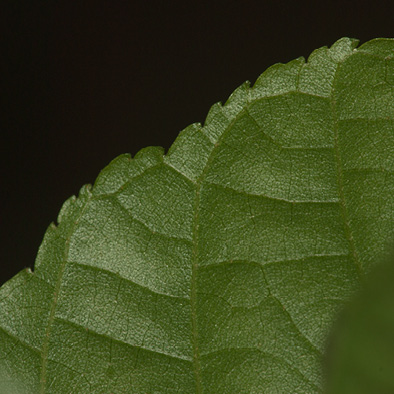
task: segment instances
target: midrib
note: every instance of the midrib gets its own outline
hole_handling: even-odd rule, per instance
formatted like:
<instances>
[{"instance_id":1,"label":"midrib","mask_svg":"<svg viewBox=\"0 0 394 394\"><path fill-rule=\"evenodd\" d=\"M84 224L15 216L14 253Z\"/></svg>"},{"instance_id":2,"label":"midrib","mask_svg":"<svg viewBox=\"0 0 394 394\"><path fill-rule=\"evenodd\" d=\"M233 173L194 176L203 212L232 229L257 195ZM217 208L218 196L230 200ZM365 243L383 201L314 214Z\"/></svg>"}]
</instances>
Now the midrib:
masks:
<instances>
[{"instance_id":1,"label":"midrib","mask_svg":"<svg viewBox=\"0 0 394 394\"><path fill-rule=\"evenodd\" d=\"M344 192L344 172L341 154L340 155L339 141L338 118L336 108L336 102L334 98L335 86L339 69L340 69L342 63L338 63L337 69L336 69L330 96L331 111L332 113L334 129L334 152L337 174L337 181L339 202L341 207L341 211L345 235L348 241L350 254L358 273L360 280L363 280L365 274L356 248L353 234L350 223L349 215Z\"/></svg>"},{"instance_id":2,"label":"midrib","mask_svg":"<svg viewBox=\"0 0 394 394\"><path fill-rule=\"evenodd\" d=\"M239 112L230 123L218 139L209 156L202 172L196 183L196 195L194 208L193 231L192 275L191 276L191 303L192 325L192 332L193 362L196 387L196 393L202 393L201 365L200 362L199 341L197 311L197 279L199 263L199 217L201 197L201 187L206 176L215 153L217 149L228 132L232 129L233 125L240 117L245 112L247 112L251 102L247 102L245 106ZM344 180L342 159L340 153L338 141L338 120L336 110L336 104L334 98L335 84L337 76L341 63L338 63L333 82L333 87L331 91L330 100L332 114L334 127L334 151L337 174L337 181L339 198L345 235L349 245L349 251L360 278L362 281L365 274L359 257L357 251L350 223L344 190Z\"/></svg>"},{"instance_id":3,"label":"midrib","mask_svg":"<svg viewBox=\"0 0 394 394\"><path fill-rule=\"evenodd\" d=\"M248 101L246 104L238 113L229 124L220 136L214 145L201 174L197 180L196 185L196 192L194 208L193 227L192 226L193 240L192 265L191 284L191 299L192 334L193 366L196 386L196 393L202 393L202 385L201 370L199 346L198 320L197 317L197 279L199 264L199 219L201 196L201 187L209 169L215 153L226 135L232 128L235 122L239 119L241 115L247 112L250 103Z\"/></svg>"},{"instance_id":4,"label":"midrib","mask_svg":"<svg viewBox=\"0 0 394 394\"><path fill-rule=\"evenodd\" d=\"M192 336L193 361L193 365L196 387L196 393L202 393L201 380L201 370L199 350L198 339L197 305L197 286L198 254L198 235L199 225L198 220L200 205L200 196L201 182L199 180L196 186L196 194L194 210L193 227L193 244L192 263L191 286L191 298Z\"/></svg>"}]
</instances>

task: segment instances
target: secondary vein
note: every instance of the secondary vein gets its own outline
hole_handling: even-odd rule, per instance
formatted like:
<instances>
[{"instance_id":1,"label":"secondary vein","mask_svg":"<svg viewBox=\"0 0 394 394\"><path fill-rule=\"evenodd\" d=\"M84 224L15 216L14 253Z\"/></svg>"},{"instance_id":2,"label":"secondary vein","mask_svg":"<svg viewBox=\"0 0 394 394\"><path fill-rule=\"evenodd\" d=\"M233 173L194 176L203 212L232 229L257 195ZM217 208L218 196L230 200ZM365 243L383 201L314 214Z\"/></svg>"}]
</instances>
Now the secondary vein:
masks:
<instances>
[{"instance_id":1,"label":"secondary vein","mask_svg":"<svg viewBox=\"0 0 394 394\"><path fill-rule=\"evenodd\" d=\"M89 196L72 226L68 236L65 243L64 257L60 267L54 290L54 294L49 316L42 347L41 354L41 364L40 387L40 394L44 394L46 389L48 357L49 347L50 338L53 325L55 318L56 309L61 286L66 264L68 259L70 239L75 228L83 214L90 200Z\"/></svg>"}]
</instances>

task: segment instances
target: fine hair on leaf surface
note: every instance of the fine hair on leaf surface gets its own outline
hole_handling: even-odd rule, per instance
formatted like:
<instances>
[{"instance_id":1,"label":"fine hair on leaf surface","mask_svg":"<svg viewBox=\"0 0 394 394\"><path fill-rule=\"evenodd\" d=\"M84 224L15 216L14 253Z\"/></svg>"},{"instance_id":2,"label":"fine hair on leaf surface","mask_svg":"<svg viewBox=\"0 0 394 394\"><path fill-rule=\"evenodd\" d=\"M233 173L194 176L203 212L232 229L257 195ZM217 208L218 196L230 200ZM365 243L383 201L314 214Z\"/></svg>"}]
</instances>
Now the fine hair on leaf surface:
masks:
<instances>
[{"instance_id":1,"label":"fine hair on leaf surface","mask_svg":"<svg viewBox=\"0 0 394 394\"><path fill-rule=\"evenodd\" d=\"M358 47L358 40L343 38L329 47L318 48L308 57L269 67L251 87L248 82L237 88L224 105L217 103L210 108L204 125L193 124L182 131L166 155L161 147L144 148L133 158L126 154L114 159L99 175L93 186L83 186L78 196L67 199L58 215L58 225L50 224L38 253L33 272L25 269L0 288L0 384L8 389L0 393L273 393L323 393L322 361L327 335L336 315L356 289L360 288L374 265L386 255L387 245L394 237L394 39L375 39Z\"/></svg>"}]
</instances>

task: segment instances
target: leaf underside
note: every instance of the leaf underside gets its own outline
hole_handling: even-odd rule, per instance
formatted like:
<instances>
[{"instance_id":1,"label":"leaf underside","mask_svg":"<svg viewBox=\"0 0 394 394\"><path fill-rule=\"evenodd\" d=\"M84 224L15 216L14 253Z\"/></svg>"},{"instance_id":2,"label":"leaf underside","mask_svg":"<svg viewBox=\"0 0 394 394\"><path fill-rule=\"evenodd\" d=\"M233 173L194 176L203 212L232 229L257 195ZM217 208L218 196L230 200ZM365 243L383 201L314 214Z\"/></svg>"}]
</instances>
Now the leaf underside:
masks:
<instances>
[{"instance_id":1,"label":"leaf underside","mask_svg":"<svg viewBox=\"0 0 394 394\"><path fill-rule=\"evenodd\" d=\"M160 147L143 148L132 160L128 154L116 158L100 173L93 187L82 187L79 197L64 202L56 225L49 226L37 256L34 272L23 270L0 289L0 378L8 392L26 393L322 393L321 361L327 334L334 317L385 250L394 232L394 39L376 39L356 48L357 40L343 38L329 48L316 49L306 63L303 58L270 67L251 88L247 82L236 90L225 104L213 105L203 127L196 123L183 130L166 155Z\"/></svg>"}]
</instances>

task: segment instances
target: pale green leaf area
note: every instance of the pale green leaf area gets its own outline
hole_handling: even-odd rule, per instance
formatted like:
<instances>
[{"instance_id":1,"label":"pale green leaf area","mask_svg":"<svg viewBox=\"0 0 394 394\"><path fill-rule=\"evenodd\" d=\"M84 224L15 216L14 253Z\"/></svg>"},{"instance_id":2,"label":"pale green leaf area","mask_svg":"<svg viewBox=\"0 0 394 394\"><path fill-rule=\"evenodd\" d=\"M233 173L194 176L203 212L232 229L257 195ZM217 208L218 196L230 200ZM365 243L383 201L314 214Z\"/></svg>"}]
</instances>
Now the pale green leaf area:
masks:
<instances>
[{"instance_id":1,"label":"pale green leaf area","mask_svg":"<svg viewBox=\"0 0 394 394\"><path fill-rule=\"evenodd\" d=\"M315 50L306 63L303 58L268 68L251 88L247 82L233 93L225 105L215 104L208 113L204 126L195 123L182 131L167 154L157 147L142 149L132 160L128 154L118 157L101 172L93 187L83 187L78 198L72 197L62 206L57 225L49 226L37 256L34 272L23 270L0 289L0 367L2 378L22 393L321 393L323 389L322 356L331 322L376 263L387 251L387 245L394 237L394 39L377 39L357 47L357 41L345 37L329 48Z\"/></svg>"},{"instance_id":2,"label":"pale green leaf area","mask_svg":"<svg viewBox=\"0 0 394 394\"><path fill-rule=\"evenodd\" d=\"M394 255L391 259L372 274L362 291L341 314L330 338L328 349L327 370L327 377L328 383L327 394L394 394L394 265Z\"/></svg>"}]
</instances>

